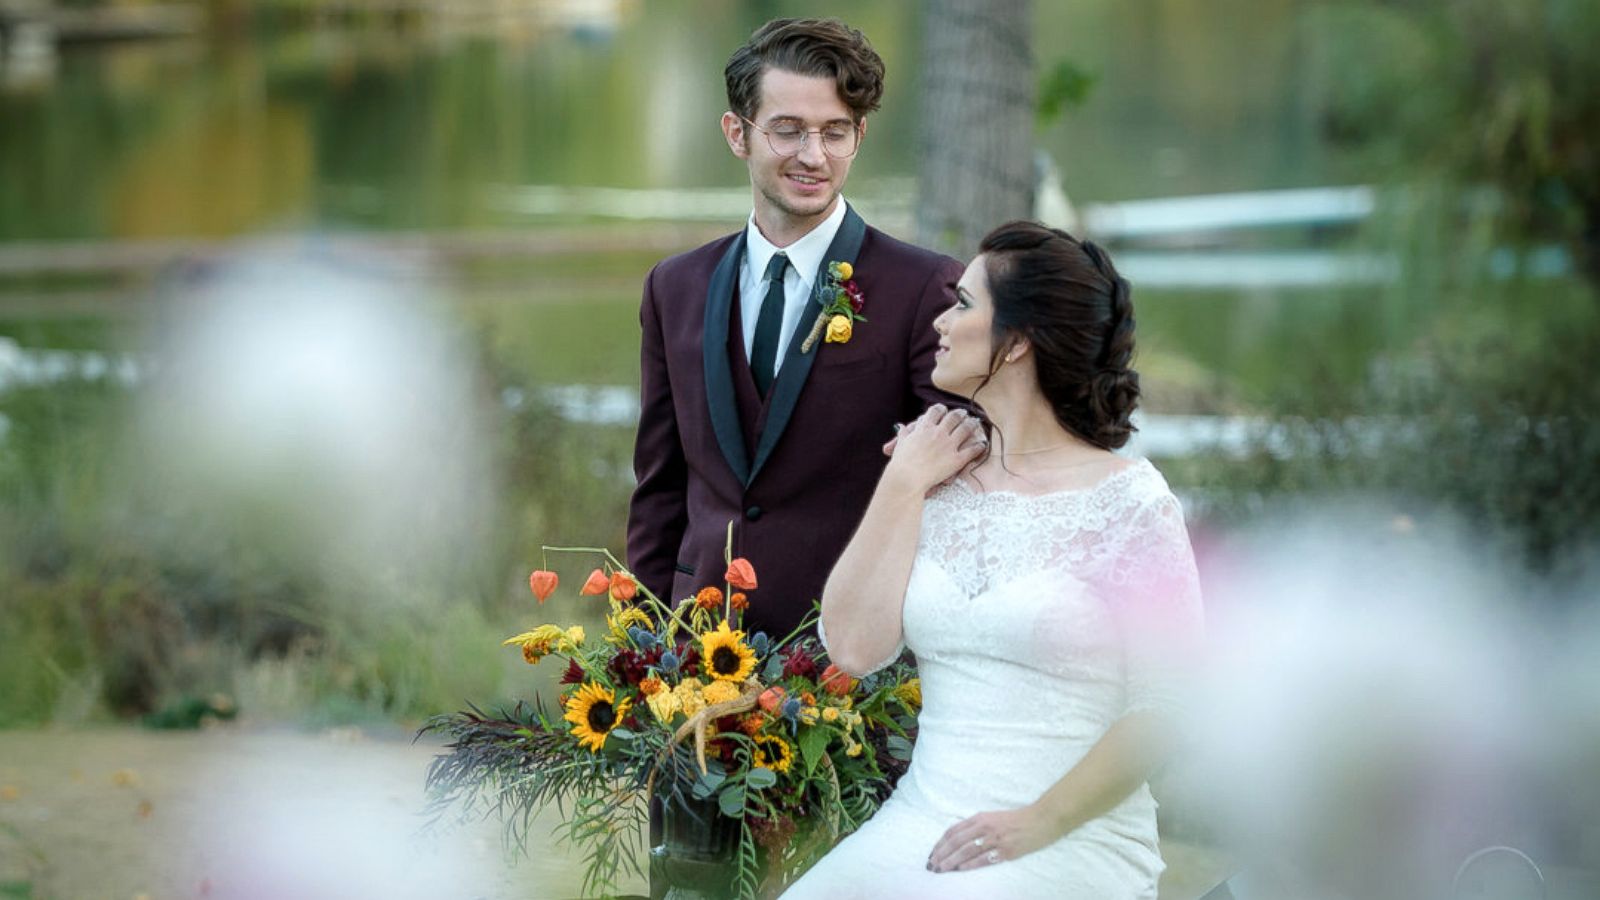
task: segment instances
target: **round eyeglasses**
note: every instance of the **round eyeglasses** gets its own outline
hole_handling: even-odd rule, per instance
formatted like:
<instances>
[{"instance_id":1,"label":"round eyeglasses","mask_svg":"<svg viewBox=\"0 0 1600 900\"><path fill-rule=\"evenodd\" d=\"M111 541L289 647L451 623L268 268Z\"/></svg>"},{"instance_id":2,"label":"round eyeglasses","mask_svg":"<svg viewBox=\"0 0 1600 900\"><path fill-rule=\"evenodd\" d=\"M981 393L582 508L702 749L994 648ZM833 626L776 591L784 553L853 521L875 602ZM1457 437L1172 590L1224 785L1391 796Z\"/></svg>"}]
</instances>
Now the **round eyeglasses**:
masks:
<instances>
[{"instance_id":1,"label":"round eyeglasses","mask_svg":"<svg viewBox=\"0 0 1600 900\"><path fill-rule=\"evenodd\" d=\"M856 126L839 123L831 123L819 129L805 129L795 123L783 122L771 128L764 127L740 115L744 122L764 134L774 154L781 157L795 156L801 152L809 136L813 134L818 135L823 153L833 159L844 159L852 157L859 148L860 129Z\"/></svg>"}]
</instances>

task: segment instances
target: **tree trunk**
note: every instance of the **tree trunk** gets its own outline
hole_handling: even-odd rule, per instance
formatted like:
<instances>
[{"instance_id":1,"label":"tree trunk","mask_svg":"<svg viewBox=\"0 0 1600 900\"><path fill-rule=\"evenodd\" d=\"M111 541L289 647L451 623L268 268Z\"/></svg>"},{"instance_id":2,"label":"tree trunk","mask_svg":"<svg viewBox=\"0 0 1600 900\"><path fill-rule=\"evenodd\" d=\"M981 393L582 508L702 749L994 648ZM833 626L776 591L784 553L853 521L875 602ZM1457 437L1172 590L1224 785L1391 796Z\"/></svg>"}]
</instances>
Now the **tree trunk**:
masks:
<instances>
[{"instance_id":1,"label":"tree trunk","mask_svg":"<svg viewBox=\"0 0 1600 900\"><path fill-rule=\"evenodd\" d=\"M1035 105L1035 73L1029 37L1033 22L1032 0L931 0L924 5L917 229L919 242L966 259L974 253L980 238L999 223L1032 216L1034 183L1032 152Z\"/></svg>"}]
</instances>

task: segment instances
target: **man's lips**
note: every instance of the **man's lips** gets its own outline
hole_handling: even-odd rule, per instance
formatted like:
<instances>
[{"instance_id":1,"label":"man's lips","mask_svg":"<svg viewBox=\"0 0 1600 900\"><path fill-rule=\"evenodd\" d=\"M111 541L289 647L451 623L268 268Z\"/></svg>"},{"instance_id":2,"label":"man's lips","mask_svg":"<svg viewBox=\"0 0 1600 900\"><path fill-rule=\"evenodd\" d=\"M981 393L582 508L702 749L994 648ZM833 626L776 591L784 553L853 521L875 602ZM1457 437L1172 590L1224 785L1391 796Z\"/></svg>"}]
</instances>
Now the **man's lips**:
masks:
<instances>
[{"instance_id":1,"label":"man's lips","mask_svg":"<svg viewBox=\"0 0 1600 900\"><path fill-rule=\"evenodd\" d=\"M802 173L787 173L785 177L796 185L805 188L810 188L819 187L826 184L828 179L824 177Z\"/></svg>"}]
</instances>

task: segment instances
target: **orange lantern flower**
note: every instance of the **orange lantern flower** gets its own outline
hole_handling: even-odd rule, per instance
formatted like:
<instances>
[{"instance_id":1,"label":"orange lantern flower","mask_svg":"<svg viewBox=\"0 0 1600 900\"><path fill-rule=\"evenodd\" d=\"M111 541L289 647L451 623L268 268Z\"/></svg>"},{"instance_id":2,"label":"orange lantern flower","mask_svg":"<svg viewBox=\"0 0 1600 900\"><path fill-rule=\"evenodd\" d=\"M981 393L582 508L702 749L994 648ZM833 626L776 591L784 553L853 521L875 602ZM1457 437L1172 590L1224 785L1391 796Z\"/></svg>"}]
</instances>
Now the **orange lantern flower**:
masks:
<instances>
[{"instance_id":1,"label":"orange lantern flower","mask_svg":"<svg viewBox=\"0 0 1600 900\"><path fill-rule=\"evenodd\" d=\"M609 592L614 599L624 602L631 601L637 594L637 583L629 576L621 572L612 573L609 583Z\"/></svg>"},{"instance_id":2,"label":"orange lantern flower","mask_svg":"<svg viewBox=\"0 0 1600 900\"><path fill-rule=\"evenodd\" d=\"M559 577L555 572L546 570L534 570L530 576L529 581L532 592L540 604L544 603L556 589L559 583Z\"/></svg>"},{"instance_id":3,"label":"orange lantern flower","mask_svg":"<svg viewBox=\"0 0 1600 900\"><path fill-rule=\"evenodd\" d=\"M831 663L824 671L820 679L820 686L828 692L837 696L843 696L849 693L853 680L849 675Z\"/></svg>"},{"instance_id":4,"label":"orange lantern flower","mask_svg":"<svg viewBox=\"0 0 1600 900\"><path fill-rule=\"evenodd\" d=\"M746 558L734 558L728 566L724 578L732 587L742 590L755 590L758 585L755 571L751 563Z\"/></svg>"},{"instance_id":5,"label":"orange lantern flower","mask_svg":"<svg viewBox=\"0 0 1600 900\"><path fill-rule=\"evenodd\" d=\"M591 572L580 591L581 595L597 595L609 593L611 581L600 568Z\"/></svg>"},{"instance_id":6,"label":"orange lantern flower","mask_svg":"<svg viewBox=\"0 0 1600 900\"><path fill-rule=\"evenodd\" d=\"M758 698L758 703L762 709L775 715L787 696L786 692L782 687L773 686L766 689Z\"/></svg>"}]
</instances>

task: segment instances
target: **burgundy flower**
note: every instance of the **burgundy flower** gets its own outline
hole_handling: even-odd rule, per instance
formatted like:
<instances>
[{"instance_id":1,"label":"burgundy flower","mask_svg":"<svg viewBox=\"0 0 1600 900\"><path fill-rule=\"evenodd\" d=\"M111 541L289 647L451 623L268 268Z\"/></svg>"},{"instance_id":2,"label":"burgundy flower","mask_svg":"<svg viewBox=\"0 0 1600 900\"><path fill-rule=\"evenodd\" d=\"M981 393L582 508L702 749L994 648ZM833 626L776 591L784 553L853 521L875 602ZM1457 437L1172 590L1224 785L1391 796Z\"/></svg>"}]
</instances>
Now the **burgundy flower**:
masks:
<instances>
[{"instance_id":1,"label":"burgundy flower","mask_svg":"<svg viewBox=\"0 0 1600 900\"><path fill-rule=\"evenodd\" d=\"M700 656L698 649L687 642L683 642L677 645L677 653L681 661L680 670L681 674L686 677L694 677L698 675L698 667Z\"/></svg>"},{"instance_id":2,"label":"burgundy flower","mask_svg":"<svg viewBox=\"0 0 1600 900\"><path fill-rule=\"evenodd\" d=\"M819 672L816 660L809 655L801 646L795 644L784 656L783 677L800 677L815 679Z\"/></svg>"},{"instance_id":3,"label":"burgundy flower","mask_svg":"<svg viewBox=\"0 0 1600 900\"><path fill-rule=\"evenodd\" d=\"M844 282L842 287L846 294L849 302L852 308L856 313L860 313L864 305L864 294L855 282L853 280Z\"/></svg>"},{"instance_id":4,"label":"burgundy flower","mask_svg":"<svg viewBox=\"0 0 1600 900\"><path fill-rule=\"evenodd\" d=\"M630 685L637 685L647 674L647 664L642 654L636 651L624 649L618 652L609 663L608 668L617 678Z\"/></svg>"},{"instance_id":5,"label":"burgundy flower","mask_svg":"<svg viewBox=\"0 0 1600 900\"><path fill-rule=\"evenodd\" d=\"M560 683L564 685L569 684L580 684L587 678L584 670L575 659L569 659L569 665L567 669L560 679Z\"/></svg>"}]
</instances>

